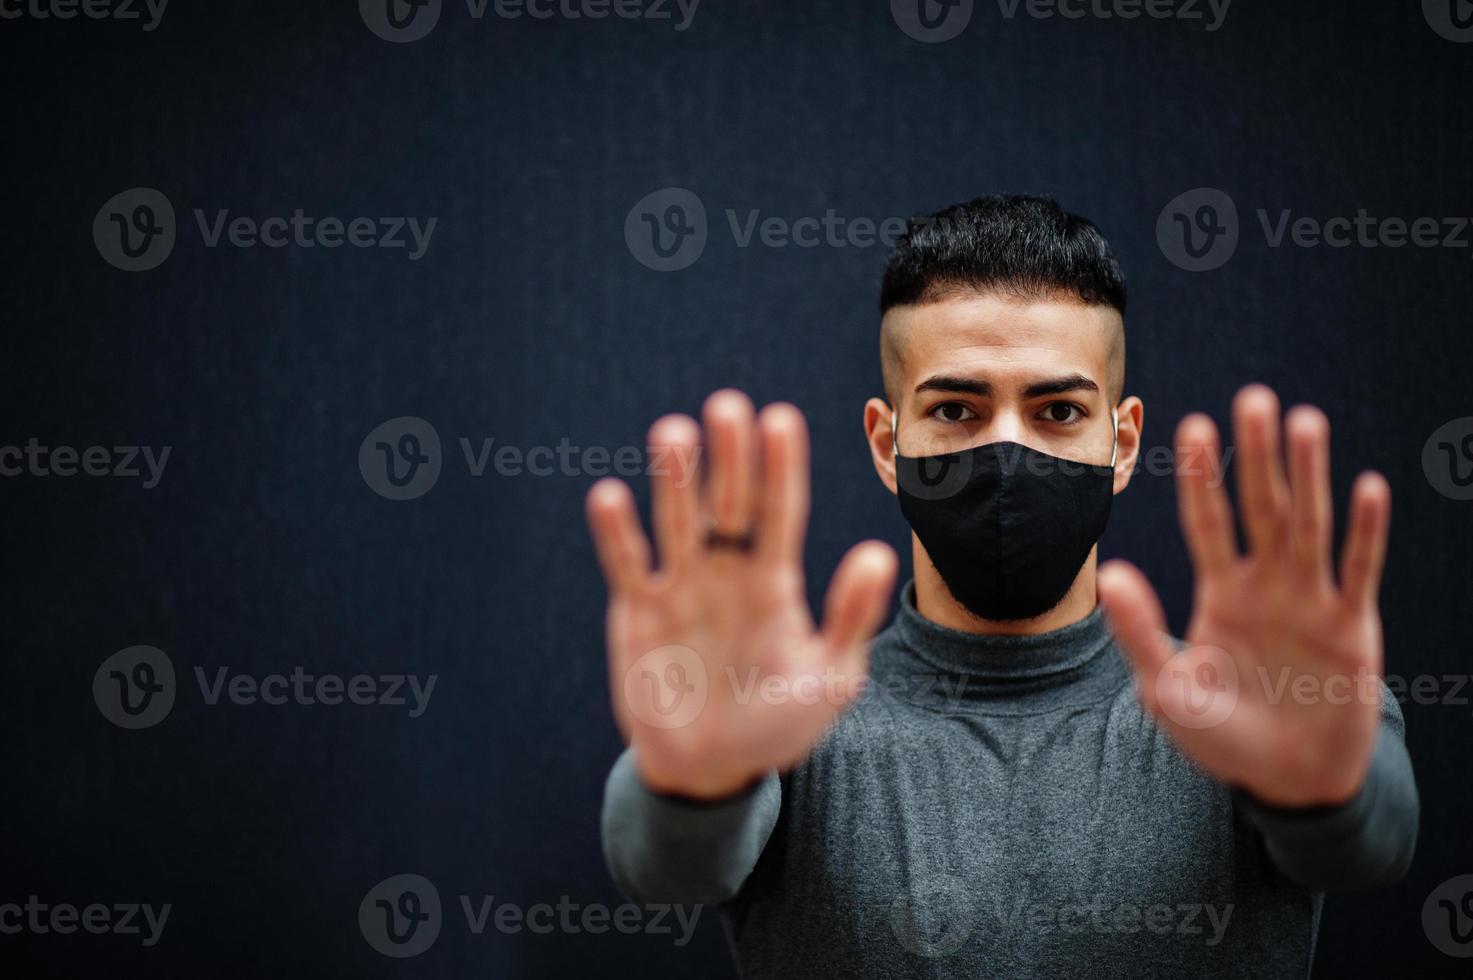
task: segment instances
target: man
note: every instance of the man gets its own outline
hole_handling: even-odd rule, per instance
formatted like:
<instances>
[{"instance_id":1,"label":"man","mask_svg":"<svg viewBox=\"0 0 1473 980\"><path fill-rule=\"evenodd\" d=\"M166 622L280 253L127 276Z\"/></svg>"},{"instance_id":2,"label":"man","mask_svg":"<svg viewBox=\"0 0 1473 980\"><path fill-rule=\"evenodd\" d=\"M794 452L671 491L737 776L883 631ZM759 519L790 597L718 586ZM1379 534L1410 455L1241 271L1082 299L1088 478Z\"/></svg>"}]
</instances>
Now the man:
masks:
<instances>
[{"instance_id":1,"label":"man","mask_svg":"<svg viewBox=\"0 0 1473 980\"><path fill-rule=\"evenodd\" d=\"M1184 418L1175 435L1180 520L1195 572L1194 606L1183 642L1170 639L1156 595L1138 570L1118 560L1096 570L1096 545L1114 495L1128 487L1142 444L1143 402L1123 395L1125 284L1107 243L1091 223L1036 197L980 198L913 223L888 262L881 296L885 396L866 403L863 420L875 468L911 523L914 572L894 622L868 645L893 591L897 557L878 541L856 545L834 574L820 630L806 608L800 553L809 505L805 422L791 405L769 405L758 417L741 393L716 392L703 408L706 487L654 475L652 513L658 570L625 485L607 479L589 491L589 520L611 592L607 626L615 710L629 745L607 780L603 819L605 853L618 886L639 902L718 903L743 977L1304 976L1310 972L1323 892L1382 885L1403 875L1414 851L1419 805L1398 707L1384 688L1377 598L1391 504L1385 479L1367 472L1355 482L1338 576L1332 569L1327 419L1314 408L1296 407L1281 424L1276 396L1261 385L1242 389L1232 405L1244 551L1239 553L1214 424L1203 414ZM659 419L648 440L657 451L693 453L703 435L691 418Z\"/></svg>"}]
</instances>

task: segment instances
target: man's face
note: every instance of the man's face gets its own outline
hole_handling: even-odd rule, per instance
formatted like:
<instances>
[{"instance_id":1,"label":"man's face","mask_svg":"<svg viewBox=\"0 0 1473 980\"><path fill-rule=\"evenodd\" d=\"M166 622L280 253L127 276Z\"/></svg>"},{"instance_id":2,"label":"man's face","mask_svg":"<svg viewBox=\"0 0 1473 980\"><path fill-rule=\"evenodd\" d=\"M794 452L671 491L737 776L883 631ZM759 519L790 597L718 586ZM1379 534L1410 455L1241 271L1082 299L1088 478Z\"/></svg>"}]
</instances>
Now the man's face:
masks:
<instances>
[{"instance_id":1,"label":"man's face","mask_svg":"<svg viewBox=\"0 0 1473 980\"><path fill-rule=\"evenodd\" d=\"M1050 455L1092 463L1108 463L1113 445L1112 403L1108 391L1111 343L1123 326L1116 310L1068 298L1022 299L991 293L966 295L927 304L892 308L885 316L885 327L897 338L900 357L890 395L897 400L899 450L906 456L927 456L999 441L1017 442Z\"/></svg>"}]
</instances>

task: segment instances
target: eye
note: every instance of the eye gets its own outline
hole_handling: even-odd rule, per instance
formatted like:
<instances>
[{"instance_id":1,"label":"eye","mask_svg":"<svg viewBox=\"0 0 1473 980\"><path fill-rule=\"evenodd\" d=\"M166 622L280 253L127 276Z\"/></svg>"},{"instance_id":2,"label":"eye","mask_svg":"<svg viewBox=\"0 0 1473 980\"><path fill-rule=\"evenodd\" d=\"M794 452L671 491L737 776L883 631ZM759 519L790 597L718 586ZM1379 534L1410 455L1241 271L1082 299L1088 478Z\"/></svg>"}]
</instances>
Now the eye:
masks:
<instances>
[{"instance_id":1,"label":"eye","mask_svg":"<svg viewBox=\"0 0 1473 980\"><path fill-rule=\"evenodd\" d=\"M1084 418L1084 413L1078 406L1068 402L1056 401L1045 406L1039 417L1043 420L1062 425L1071 425L1078 424Z\"/></svg>"},{"instance_id":2,"label":"eye","mask_svg":"<svg viewBox=\"0 0 1473 980\"><path fill-rule=\"evenodd\" d=\"M934 407L929 413L932 417L944 422L954 424L977 419L978 417L972 410L962 403L958 402L945 402Z\"/></svg>"}]
</instances>

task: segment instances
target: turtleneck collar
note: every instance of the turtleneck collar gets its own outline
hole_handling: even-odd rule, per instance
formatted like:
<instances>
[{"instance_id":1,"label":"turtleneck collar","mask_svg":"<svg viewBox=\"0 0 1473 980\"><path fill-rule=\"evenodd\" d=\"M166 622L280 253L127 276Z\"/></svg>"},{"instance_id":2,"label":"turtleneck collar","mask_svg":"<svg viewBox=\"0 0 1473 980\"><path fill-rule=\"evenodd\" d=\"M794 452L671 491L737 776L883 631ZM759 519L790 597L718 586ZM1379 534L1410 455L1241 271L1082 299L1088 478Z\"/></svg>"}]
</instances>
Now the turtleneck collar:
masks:
<instances>
[{"instance_id":1,"label":"turtleneck collar","mask_svg":"<svg viewBox=\"0 0 1473 980\"><path fill-rule=\"evenodd\" d=\"M912 579L902 588L900 608L892 627L876 640L872 661L872 682L900 699L940 707L965 704L1001 713L1030 713L1098 701L1113 695L1129 678L1128 669L1113 644L1111 634L1099 605L1077 622L1044 633L1025 635L975 634L952 629L927 620L917 611Z\"/></svg>"}]
</instances>

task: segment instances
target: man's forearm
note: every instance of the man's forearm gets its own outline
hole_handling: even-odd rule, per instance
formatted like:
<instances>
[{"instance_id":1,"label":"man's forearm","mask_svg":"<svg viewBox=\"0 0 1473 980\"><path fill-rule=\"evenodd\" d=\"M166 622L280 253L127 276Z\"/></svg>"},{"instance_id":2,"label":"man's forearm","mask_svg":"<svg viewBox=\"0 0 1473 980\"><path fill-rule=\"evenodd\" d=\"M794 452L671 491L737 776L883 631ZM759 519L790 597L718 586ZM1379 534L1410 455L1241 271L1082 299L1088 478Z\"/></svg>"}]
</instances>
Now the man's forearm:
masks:
<instances>
[{"instance_id":1,"label":"man's forearm","mask_svg":"<svg viewBox=\"0 0 1473 980\"><path fill-rule=\"evenodd\" d=\"M1349 891L1389 883L1403 876L1410 864L1417 840L1420 805L1410 760L1402 740L1398 718L1383 720L1366 779L1355 796L1342 805L1299 810L1268 806L1237 790L1234 794L1239 806L1263 834L1269 856L1279 870L1299 885L1319 892Z\"/></svg>"},{"instance_id":2,"label":"man's forearm","mask_svg":"<svg viewBox=\"0 0 1473 980\"><path fill-rule=\"evenodd\" d=\"M695 801L651 792L640 779L631 747L618 758L606 782L602 818L602 834L605 857L616 885L632 900L649 903L720 903L733 897L750 874L777 821L781 802L780 779L774 771L743 792L719 801Z\"/></svg>"}]
</instances>

